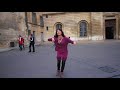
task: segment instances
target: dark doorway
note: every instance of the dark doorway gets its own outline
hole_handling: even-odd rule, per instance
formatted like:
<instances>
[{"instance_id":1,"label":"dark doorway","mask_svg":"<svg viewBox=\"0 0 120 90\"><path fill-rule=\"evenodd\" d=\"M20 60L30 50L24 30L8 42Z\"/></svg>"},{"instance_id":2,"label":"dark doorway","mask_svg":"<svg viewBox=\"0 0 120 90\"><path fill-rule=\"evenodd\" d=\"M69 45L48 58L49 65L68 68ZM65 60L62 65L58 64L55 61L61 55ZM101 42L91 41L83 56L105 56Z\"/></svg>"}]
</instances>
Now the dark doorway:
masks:
<instances>
[{"instance_id":1,"label":"dark doorway","mask_svg":"<svg viewBox=\"0 0 120 90\"><path fill-rule=\"evenodd\" d=\"M114 39L114 32L113 27L106 27L106 32L105 30L106 35L106 39Z\"/></svg>"},{"instance_id":2,"label":"dark doorway","mask_svg":"<svg viewBox=\"0 0 120 90\"><path fill-rule=\"evenodd\" d=\"M110 20L105 20L105 38L108 39L115 39L116 37L116 19L108 19Z\"/></svg>"}]
</instances>

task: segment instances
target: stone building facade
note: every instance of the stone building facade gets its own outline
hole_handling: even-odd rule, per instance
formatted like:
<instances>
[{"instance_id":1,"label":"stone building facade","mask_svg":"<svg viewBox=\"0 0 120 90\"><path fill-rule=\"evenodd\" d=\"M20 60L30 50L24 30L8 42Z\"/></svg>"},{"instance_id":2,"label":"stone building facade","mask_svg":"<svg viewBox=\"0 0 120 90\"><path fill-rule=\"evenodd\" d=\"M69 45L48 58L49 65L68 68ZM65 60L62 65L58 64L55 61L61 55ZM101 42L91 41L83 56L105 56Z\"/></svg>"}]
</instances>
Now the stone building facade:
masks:
<instances>
[{"instance_id":1,"label":"stone building facade","mask_svg":"<svg viewBox=\"0 0 120 90\"><path fill-rule=\"evenodd\" d=\"M19 35L22 35L25 39L25 43L26 41L26 34L25 29L26 31L25 20L25 16L23 12L0 12L0 47L4 47L5 48L9 47L13 47L17 46L17 40Z\"/></svg>"},{"instance_id":2,"label":"stone building facade","mask_svg":"<svg viewBox=\"0 0 120 90\"><path fill-rule=\"evenodd\" d=\"M52 37L55 34L56 28L62 28L66 36L68 36L75 40L98 40L115 39L119 39L120 37L120 32L119 34L120 28L120 16L119 12L68 12L52 13L48 12L50 13L44 13L42 14L44 21L44 38L46 41L48 37Z\"/></svg>"},{"instance_id":3,"label":"stone building facade","mask_svg":"<svg viewBox=\"0 0 120 90\"><path fill-rule=\"evenodd\" d=\"M42 23L40 23L42 18L42 20L43 20L42 17L41 13L42 14L41 12L26 12L26 17L27 19L26 23L27 21L27 31L28 37L31 33L32 34L35 36L35 40L36 44L35 42L36 45L40 44L41 40L42 42L41 38L41 34L43 31L44 27L40 25ZM42 22L43 22L43 21L42 21Z\"/></svg>"},{"instance_id":4,"label":"stone building facade","mask_svg":"<svg viewBox=\"0 0 120 90\"><path fill-rule=\"evenodd\" d=\"M14 42L16 47L17 43L17 39L19 34L23 36L25 39L25 45L27 45L29 44L28 39L28 37L31 33L34 34L35 38L36 44L40 44L41 42L48 41L46 40L50 37L53 37L56 31L56 29L61 28L64 32L66 36L71 37L71 39L76 40L104 40L113 39L117 40L120 39L120 13L118 12L0 12L0 47L10 47L10 43L13 42Z\"/></svg>"}]
</instances>

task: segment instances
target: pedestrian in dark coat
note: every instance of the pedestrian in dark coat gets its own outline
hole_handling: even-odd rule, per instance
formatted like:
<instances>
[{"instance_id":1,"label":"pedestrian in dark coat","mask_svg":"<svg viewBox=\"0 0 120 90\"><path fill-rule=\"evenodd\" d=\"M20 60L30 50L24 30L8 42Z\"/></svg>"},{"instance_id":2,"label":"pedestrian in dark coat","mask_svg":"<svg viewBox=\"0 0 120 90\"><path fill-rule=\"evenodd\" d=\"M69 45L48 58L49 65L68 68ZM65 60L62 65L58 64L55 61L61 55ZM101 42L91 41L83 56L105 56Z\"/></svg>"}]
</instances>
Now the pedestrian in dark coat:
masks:
<instances>
[{"instance_id":1,"label":"pedestrian in dark coat","mask_svg":"<svg viewBox=\"0 0 120 90\"><path fill-rule=\"evenodd\" d=\"M29 52L31 52L31 45L33 49L33 52L35 52L35 44L34 46L35 42L34 37L32 33L29 39Z\"/></svg>"}]
</instances>

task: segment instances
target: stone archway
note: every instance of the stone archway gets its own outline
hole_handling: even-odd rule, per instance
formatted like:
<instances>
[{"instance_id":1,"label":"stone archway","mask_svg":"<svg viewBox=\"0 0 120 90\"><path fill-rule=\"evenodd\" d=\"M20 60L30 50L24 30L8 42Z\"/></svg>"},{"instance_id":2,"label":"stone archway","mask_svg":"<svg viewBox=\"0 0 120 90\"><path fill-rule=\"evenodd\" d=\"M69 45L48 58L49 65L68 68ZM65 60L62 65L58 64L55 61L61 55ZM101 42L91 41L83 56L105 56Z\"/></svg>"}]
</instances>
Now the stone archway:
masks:
<instances>
[{"instance_id":1,"label":"stone archway","mask_svg":"<svg viewBox=\"0 0 120 90\"><path fill-rule=\"evenodd\" d=\"M63 31L63 24L60 22L56 22L54 25L54 33L55 33L57 29L62 29Z\"/></svg>"}]
</instances>

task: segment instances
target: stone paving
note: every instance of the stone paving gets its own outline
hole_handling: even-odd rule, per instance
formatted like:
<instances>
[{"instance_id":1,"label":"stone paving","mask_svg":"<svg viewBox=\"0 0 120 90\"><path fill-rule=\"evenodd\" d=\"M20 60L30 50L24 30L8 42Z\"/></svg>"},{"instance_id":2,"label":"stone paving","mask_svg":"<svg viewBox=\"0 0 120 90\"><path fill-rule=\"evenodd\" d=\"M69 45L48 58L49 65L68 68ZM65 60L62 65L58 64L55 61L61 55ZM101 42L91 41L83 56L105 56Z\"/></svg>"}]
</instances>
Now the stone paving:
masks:
<instances>
[{"instance_id":1,"label":"stone paving","mask_svg":"<svg viewBox=\"0 0 120 90\"><path fill-rule=\"evenodd\" d=\"M69 55L67 60L65 69L64 74L64 78L120 78L120 41L110 40L106 41L104 41L98 42L93 41L86 43L79 43L76 45L69 44L68 48L69 50ZM0 53L0 78L58 78L60 77L56 77L56 52L55 52L53 44L48 44L50 45L46 45L36 46L36 51L37 52L33 53L34 52L28 53L28 48L22 51L19 51L19 49L15 49L10 51Z\"/></svg>"}]
</instances>

